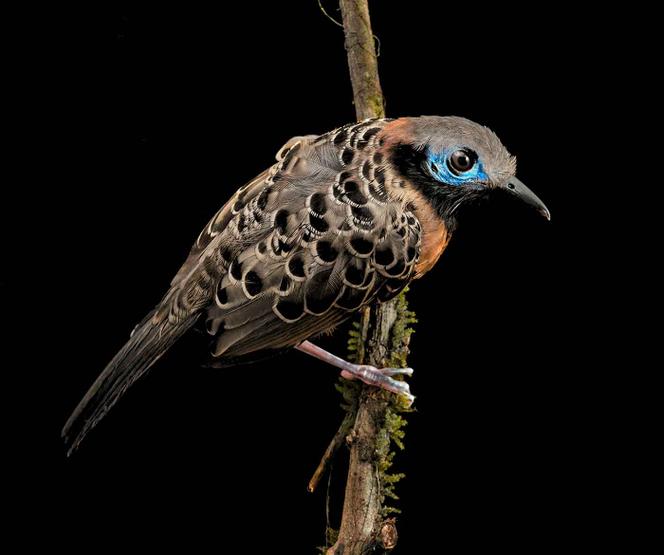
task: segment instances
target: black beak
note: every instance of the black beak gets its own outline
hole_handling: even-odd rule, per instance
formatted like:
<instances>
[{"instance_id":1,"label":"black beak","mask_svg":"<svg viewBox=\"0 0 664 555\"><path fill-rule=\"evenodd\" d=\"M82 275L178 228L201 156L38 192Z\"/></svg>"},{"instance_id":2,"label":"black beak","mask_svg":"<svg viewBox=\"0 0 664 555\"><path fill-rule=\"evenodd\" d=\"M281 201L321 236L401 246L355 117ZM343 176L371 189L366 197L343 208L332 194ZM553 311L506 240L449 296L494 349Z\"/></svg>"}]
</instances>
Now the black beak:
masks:
<instances>
[{"instance_id":1,"label":"black beak","mask_svg":"<svg viewBox=\"0 0 664 555\"><path fill-rule=\"evenodd\" d=\"M534 207L543 216L549 221L551 218L550 213L545 205L528 187L515 177L511 177L501 186L507 190L512 194L517 197L530 206Z\"/></svg>"}]
</instances>

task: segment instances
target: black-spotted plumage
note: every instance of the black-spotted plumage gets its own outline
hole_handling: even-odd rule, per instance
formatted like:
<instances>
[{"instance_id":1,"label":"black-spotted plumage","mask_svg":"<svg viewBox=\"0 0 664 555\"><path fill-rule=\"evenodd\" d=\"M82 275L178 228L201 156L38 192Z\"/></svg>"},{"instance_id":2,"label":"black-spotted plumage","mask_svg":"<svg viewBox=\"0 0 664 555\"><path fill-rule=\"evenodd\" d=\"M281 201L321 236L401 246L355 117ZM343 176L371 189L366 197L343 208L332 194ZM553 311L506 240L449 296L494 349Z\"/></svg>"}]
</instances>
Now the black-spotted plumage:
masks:
<instances>
[{"instance_id":1,"label":"black-spotted plumage","mask_svg":"<svg viewBox=\"0 0 664 555\"><path fill-rule=\"evenodd\" d=\"M239 247L236 255L237 275L229 272L222 274L218 288L223 291L226 302L209 304L205 312L209 330L224 330L216 335L212 365L222 366L250 353L292 346L337 324L378 296L388 298L395 289L383 287L396 278L406 282L412 277L420 243L420 231L414 224L414 217L404 204L386 202L386 198L370 188L375 165L373 158L379 148L377 136L387 119L346 126L321 137L308 137L291 140L279 153L277 163L255 188L254 196L264 201L257 207L252 200L228 222L223 209L207 229L198 243L210 245L216 232L221 243L231 240ZM236 218L259 214L260 225L240 232L234 224ZM392 253L392 259L387 265L376 262L376 251ZM353 156L345 155L351 149Z\"/></svg>"},{"instance_id":2,"label":"black-spotted plumage","mask_svg":"<svg viewBox=\"0 0 664 555\"><path fill-rule=\"evenodd\" d=\"M196 240L188 259L172 281L171 288L150 318L138 326L128 345L105 370L62 430L74 449L134 380L141 376L160 355L199 319L212 339L211 366L226 366L248 358L260 358L263 352L279 352L335 326L376 297L389 298L399 289L392 286L395 277L406 283L413 275L416 257L407 259L407 250L420 247L420 231L413 226L403 226L405 207L400 203L389 203L382 183L374 182L373 173L382 168L378 135L389 119L348 125L321 136L296 137L279 150L276 164L239 189L209 223ZM394 260L388 265L375 262L375 252L391 251ZM125 358L134 356L137 366Z\"/></svg>"},{"instance_id":3,"label":"black-spotted plumage","mask_svg":"<svg viewBox=\"0 0 664 555\"><path fill-rule=\"evenodd\" d=\"M372 120L347 125L320 136L294 137L280 149L274 165L238 190L211 220L199 236L184 264L172 281L170 289L152 313L138 325L128 342L100 375L62 429L72 451L133 382L141 376L186 331L199 322L210 336L212 365L223 366L281 352L340 323L369 302L388 300L432 267L448 243L459 199L475 197L481 188L505 186L531 203L540 202L514 178L514 161L490 130L461 118L422 117ZM472 177L465 178L444 165L449 150L466 149L456 158L478 160Z\"/></svg>"}]
</instances>

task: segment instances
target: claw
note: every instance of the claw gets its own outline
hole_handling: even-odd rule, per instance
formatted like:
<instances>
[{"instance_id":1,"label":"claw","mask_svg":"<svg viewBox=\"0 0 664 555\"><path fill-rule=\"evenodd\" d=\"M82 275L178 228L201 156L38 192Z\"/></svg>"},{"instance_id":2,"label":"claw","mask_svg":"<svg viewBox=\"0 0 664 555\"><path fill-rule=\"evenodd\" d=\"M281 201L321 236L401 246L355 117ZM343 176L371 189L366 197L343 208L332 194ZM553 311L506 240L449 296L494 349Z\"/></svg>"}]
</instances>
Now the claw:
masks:
<instances>
[{"instance_id":1,"label":"claw","mask_svg":"<svg viewBox=\"0 0 664 555\"><path fill-rule=\"evenodd\" d=\"M415 396L409 393L407 394L403 394L402 397L404 397L406 400L406 408L410 408L412 405L415 399Z\"/></svg>"},{"instance_id":2,"label":"claw","mask_svg":"<svg viewBox=\"0 0 664 555\"><path fill-rule=\"evenodd\" d=\"M405 398L407 402L407 407L409 407L413 404L415 397L411 394L409 384L404 381L393 380L393 379L385 376L385 382L376 385L390 391Z\"/></svg>"}]
</instances>

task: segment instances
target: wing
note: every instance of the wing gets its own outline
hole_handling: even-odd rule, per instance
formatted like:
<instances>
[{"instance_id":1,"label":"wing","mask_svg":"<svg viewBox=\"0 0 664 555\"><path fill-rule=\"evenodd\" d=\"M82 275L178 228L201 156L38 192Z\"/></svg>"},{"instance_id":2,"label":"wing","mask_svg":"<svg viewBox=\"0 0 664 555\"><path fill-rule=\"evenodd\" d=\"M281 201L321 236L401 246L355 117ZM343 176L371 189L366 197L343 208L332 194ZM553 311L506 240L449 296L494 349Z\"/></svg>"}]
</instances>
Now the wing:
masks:
<instances>
[{"instance_id":1,"label":"wing","mask_svg":"<svg viewBox=\"0 0 664 555\"><path fill-rule=\"evenodd\" d=\"M240 188L236 192L213 217L199 235L183 265L172 280L170 289L154 311L145 318L157 323L166 320L177 321L201 309L211 302L219 279L227 273L230 263L243 249L269 230L269 222L260 220L260 214L265 205L269 192L268 187L271 183L280 164L276 164ZM295 144L317 138L315 136L293 137L278 152L276 161L281 162L288 149Z\"/></svg>"},{"instance_id":2,"label":"wing","mask_svg":"<svg viewBox=\"0 0 664 555\"><path fill-rule=\"evenodd\" d=\"M325 135L294 138L281 149L274 166L240 189L209 223L197 240L186 261L173 280L169 291L153 312L146 317L90 389L64 427L63 434L71 440L71 452L120 397L183 334L205 313L208 332L214 336L213 355L220 366L259 352L278 352L331 327L374 299L385 300L395 295L413 276L420 250L420 225L405 201L386 194L386 179L391 190L401 185L384 166L379 134L386 120L376 120L343 127Z\"/></svg>"},{"instance_id":3,"label":"wing","mask_svg":"<svg viewBox=\"0 0 664 555\"><path fill-rule=\"evenodd\" d=\"M341 322L374 299L385 300L392 297L412 279L420 248L420 224L403 203L390 200L385 191L384 174L377 135L386 120L378 120L347 126L320 137L308 137L289 142L279 153L278 162L268 172L239 192L229 210L227 205L213 220L199 240L201 247L191 255L199 266L206 257L220 251L222 272L217 282L213 300L207 308L207 331L216 338L212 352L218 366L255 352L288 348ZM179 279L187 279L186 264Z\"/></svg>"}]
</instances>

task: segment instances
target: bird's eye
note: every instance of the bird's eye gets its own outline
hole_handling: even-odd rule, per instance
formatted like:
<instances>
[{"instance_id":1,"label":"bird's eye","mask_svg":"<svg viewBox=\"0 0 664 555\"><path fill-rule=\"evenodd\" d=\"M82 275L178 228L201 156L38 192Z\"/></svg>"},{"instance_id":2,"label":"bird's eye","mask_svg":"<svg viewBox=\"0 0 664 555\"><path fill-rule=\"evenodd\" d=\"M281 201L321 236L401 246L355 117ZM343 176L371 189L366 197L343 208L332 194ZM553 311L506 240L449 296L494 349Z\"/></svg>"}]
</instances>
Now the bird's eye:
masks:
<instances>
[{"instance_id":1,"label":"bird's eye","mask_svg":"<svg viewBox=\"0 0 664 555\"><path fill-rule=\"evenodd\" d=\"M476 155L471 151L461 149L452 153L447 162L450 170L457 175L469 171L475 165Z\"/></svg>"}]
</instances>

